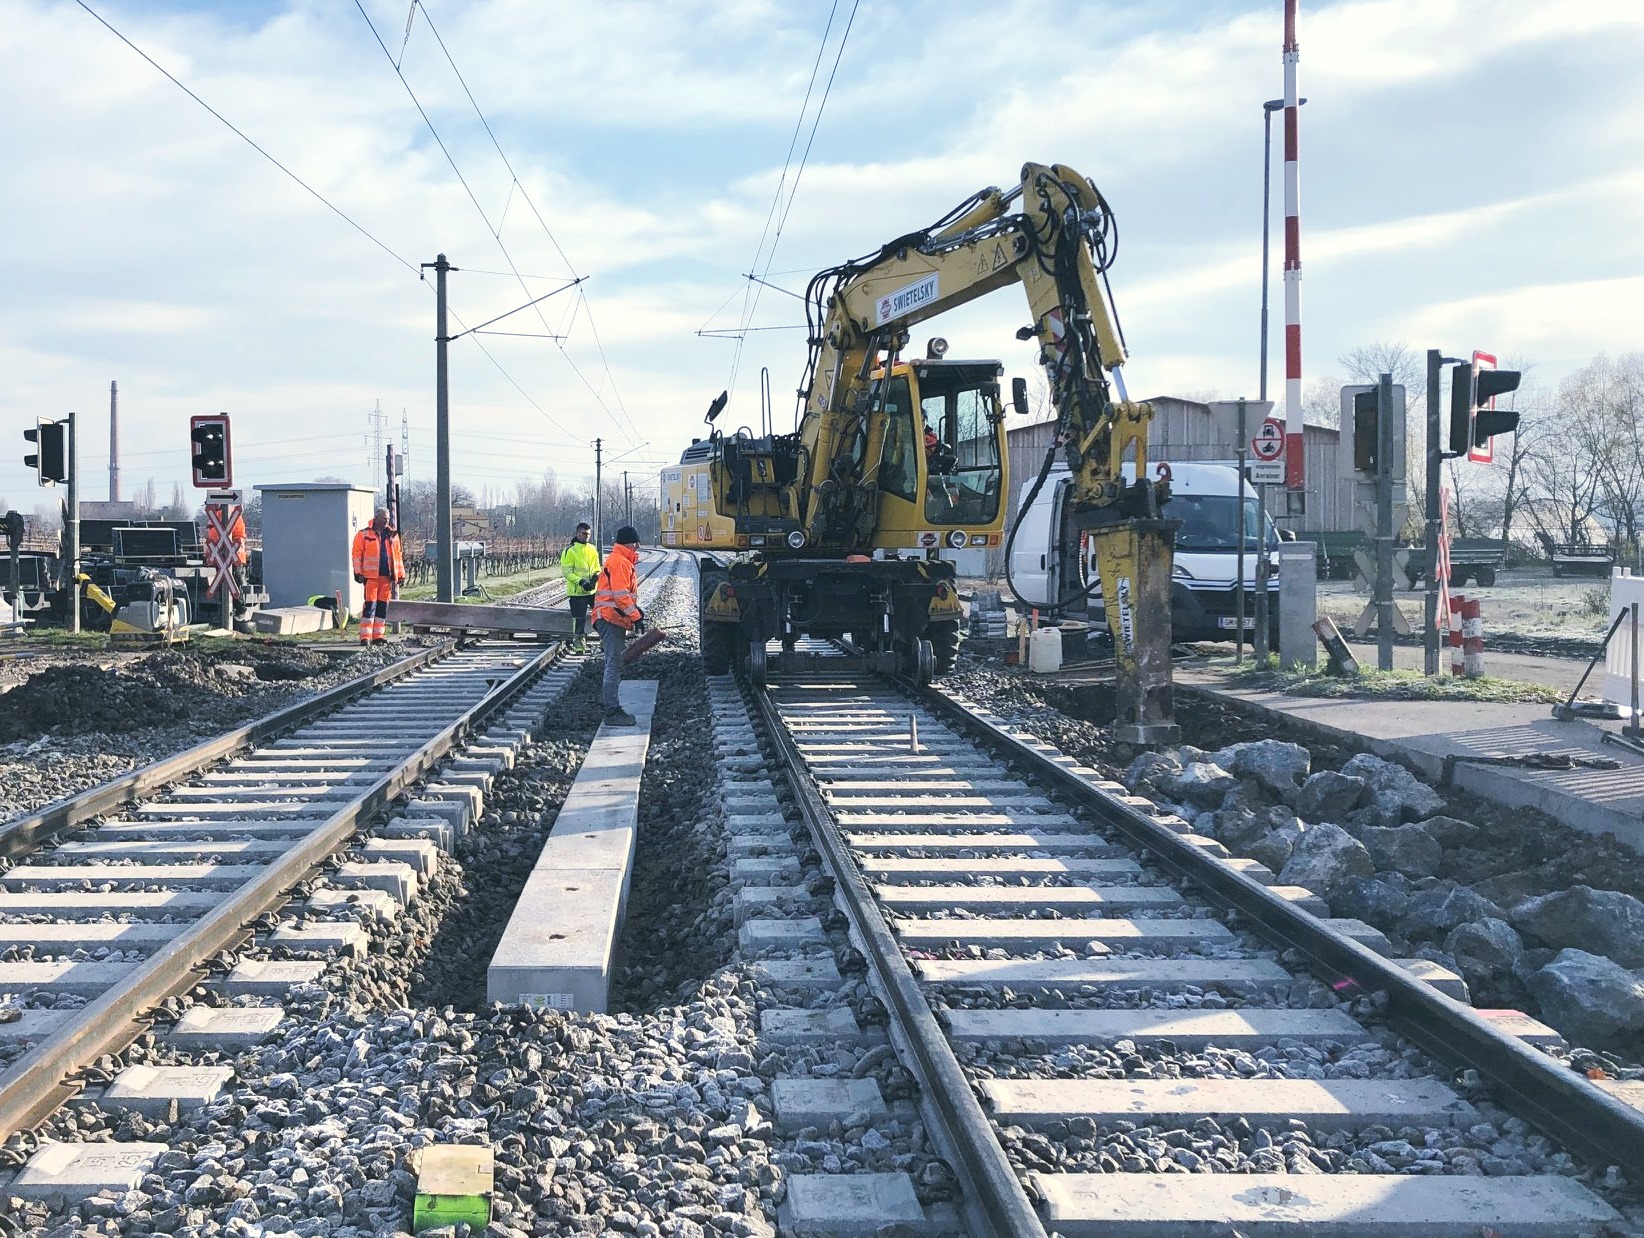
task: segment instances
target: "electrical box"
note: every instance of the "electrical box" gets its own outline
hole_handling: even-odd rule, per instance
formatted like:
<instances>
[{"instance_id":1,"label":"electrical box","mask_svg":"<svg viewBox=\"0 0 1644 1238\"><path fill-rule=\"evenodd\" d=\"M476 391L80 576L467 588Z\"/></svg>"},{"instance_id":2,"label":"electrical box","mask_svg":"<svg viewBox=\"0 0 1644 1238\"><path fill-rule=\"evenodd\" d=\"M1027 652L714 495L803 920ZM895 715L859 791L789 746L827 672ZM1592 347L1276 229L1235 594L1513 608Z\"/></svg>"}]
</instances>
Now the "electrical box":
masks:
<instances>
[{"instance_id":1,"label":"electrical box","mask_svg":"<svg viewBox=\"0 0 1644 1238\"><path fill-rule=\"evenodd\" d=\"M375 491L347 483L314 482L256 486L262 497L263 579L272 607L307 605L314 596L341 597L343 609L357 617L363 609L364 588L353 580L352 545L355 534L370 524L374 514Z\"/></svg>"}]
</instances>

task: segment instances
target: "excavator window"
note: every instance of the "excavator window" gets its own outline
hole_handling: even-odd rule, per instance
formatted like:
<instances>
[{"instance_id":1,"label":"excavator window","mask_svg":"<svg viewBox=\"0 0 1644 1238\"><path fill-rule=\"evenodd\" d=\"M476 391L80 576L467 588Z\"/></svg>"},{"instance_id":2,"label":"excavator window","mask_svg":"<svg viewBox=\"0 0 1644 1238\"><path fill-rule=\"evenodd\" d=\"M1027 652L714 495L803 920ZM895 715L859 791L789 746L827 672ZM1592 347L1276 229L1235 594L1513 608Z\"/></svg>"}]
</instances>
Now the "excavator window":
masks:
<instances>
[{"instance_id":1,"label":"excavator window","mask_svg":"<svg viewBox=\"0 0 1644 1238\"><path fill-rule=\"evenodd\" d=\"M940 525L989 524L998 512L1001 471L993 392L998 389L991 373L986 380L944 391L929 372L923 377L921 405L925 429L927 479L924 515L930 523Z\"/></svg>"},{"instance_id":2,"label":"excavator window","mask_svg":"<svg viewBox=\"0 0 1644 1238\"><path fill-rule=\"evenodd\" d=\"M886 418L878 485L882 491L911 502L918 501L918 460L912 402L906 377L896 377L891 380L888 391L884 393ZM871 398L877 402L881 395L876 390Z\"/></svg>"}]
</instances>

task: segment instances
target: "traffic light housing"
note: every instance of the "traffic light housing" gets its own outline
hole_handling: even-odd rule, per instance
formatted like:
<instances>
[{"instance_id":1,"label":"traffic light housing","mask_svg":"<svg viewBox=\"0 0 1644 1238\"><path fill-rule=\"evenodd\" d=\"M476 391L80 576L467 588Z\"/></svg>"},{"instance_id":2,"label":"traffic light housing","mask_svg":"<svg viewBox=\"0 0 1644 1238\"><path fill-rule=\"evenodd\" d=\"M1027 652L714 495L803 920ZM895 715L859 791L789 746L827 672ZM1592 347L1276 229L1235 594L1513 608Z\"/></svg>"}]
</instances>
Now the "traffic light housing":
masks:
<instances>
[{"instance_id":1,"label":"traffic light housing","mask_svg":"<svg viewBox=\"0 0 1644 1238\"><path fill-rule=\"evenodd\" d=\"M225 414L197 415L191 418L190 430L193 485L200 488L225 488L232 485L229 417Z\"/></svg>"},{"instance_id":2,"label":"traffic light housing","mask_svg":"<svg viewBox=\"0 0 1644 1238\"><path fill-rule=\"evenodd\" d=\"M1492 408L1495 397L1517 391L1522 377L1520 372L1478 367L1476 362L1460 363L1452 368L1452 400L1449 445L1450 453L1457 456L1468 454L1472 449L1485 446L1493 436L1515 431L1519 422L1519 412Z\"/></svg>"},{"instance_id":3,"label":"traffic light housing","mask_svg":"<svg viewBox=\"0 0 1644 1238\"><path fill-rule=\"evenodd\" d=\"M1354 460L1354 469L1372 473L1377 470L1378 442L1378 391L1374 388L1353 393L1353 420L1352 425Z\"/></svg>"},{"instance_id":4,"label":"traffic light housing","mask_svg":"<svg viewBox=\"0 0 1644 1238\"><path fill-rule=\"evenodd\" d=\"M23 431L24 439L35 446L36 450L26 455L23 461L26 467L35 468L38 484L47 486L68 481L67 423L38 418L36 429Z\"/></svg>"}]
</instances>

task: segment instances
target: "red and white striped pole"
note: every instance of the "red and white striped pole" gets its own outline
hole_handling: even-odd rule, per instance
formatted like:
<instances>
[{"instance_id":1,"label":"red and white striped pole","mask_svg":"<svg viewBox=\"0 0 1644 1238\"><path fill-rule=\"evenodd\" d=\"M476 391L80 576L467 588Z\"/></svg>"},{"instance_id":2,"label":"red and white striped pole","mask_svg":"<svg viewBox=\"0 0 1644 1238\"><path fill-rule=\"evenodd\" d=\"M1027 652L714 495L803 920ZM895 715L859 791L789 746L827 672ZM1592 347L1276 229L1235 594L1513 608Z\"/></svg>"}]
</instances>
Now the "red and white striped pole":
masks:
<instances>
[{"instance_id":1,"label":"red and white striped pole","mask_svg":"<svg viewBox=\"0 0 1644 1238\"><path fill-rule=\"evenodd\" d=\"M1286 359L1286 389L1285 394L1287 511L1294 515L1305 510L1305 470L1301 346L1300 289L1298 120L1299 104L1297 73L1299 54L1296 33L1298 0L1285 0L1283 61L1284 71L1284 169L1285 233L1284 284Z\"/></svg>"},{"instance_id":2,"label":"red and white striped pole","mask_svg":"<svg viewBox=\"0 0 1644 1238\"><path fill-rule=\"evenodd\" d=\"M1484 676L1483 658L1484 636L1482 618L1482 603L1480 599L1470 598L1463 604L1461 629L1463 644L1464 675L1470 679Z\"/></svg>"},{"instance_id":3,"label":"red and white striped pole","mask_svg":"<svg viewBox=\"0 0 1644 1238\"><path fill-rule=\"evenodd\" d=\"M1463 627L1463 616L1467 602L1463 595L1452 595L1450 599L1449 622L1449 641L1451 649L1451 677L1461 678L1465 673L1465 665Z\"/></svg>"}]
</instances>

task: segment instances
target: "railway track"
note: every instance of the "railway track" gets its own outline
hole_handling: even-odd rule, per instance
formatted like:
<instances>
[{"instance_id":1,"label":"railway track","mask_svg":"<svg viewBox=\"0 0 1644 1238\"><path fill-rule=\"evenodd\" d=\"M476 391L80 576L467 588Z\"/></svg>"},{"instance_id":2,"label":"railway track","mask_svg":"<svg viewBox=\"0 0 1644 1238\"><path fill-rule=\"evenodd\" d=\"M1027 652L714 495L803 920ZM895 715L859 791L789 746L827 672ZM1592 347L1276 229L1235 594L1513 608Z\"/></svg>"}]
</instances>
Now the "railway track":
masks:
<instances>
[{"instance_id":1,"label":"railway track","mask_svg":"<svg viewBox=\"0 0 1644 1238\"><path fill-rule=\"evenodd\" d=\"M1621 1216L1577 1175L1644 1178L1644 1115L1534 1047L1551 1029L1452 1000L1460 980L1421 961L1385 958L1386 939L1359 922L1332 920L1323 900L1191 833L1188 824L960 700L859 674L818 644L786 674L774 656L766 690L710 691L732 741L756 734L774 781L785 783L884 1007L900 1061L920 1082L925 1128L963 1183L966 1231L979 1235L1369 1234L1569 1234L1598 1232ZM816 877L782 852L780 831L750 816L764 858L742 864L745 946L789 942L799 958L820 940L822 910L803 899ZM883 1182L874 1198L898 1200L905 1213L912 1191Z\"/></svg>"},{"instance_id":2,"label":"railway track","mask_svg":"<svg viewBox=\"0 0 1644 1238\"><path fill-rule=\"evenodd\" d=\"M452 640L411 654L390 666L144 768L0 825L0 1039L0 1136L14 1160L30 1146L25 1134L68 1101L97 1101L162 1118L224 1097L234 1078L232 1055L273 1033L286 1017L282 995L321 976L330 957L364 952L371 922L395 918L435 871L441 854L478 821L484 795L581 668L558 644ZM95 1190L130 1191L166 1149L162 1142L48 1144L28 1159L7 1191L23 1198L67 1202ZM178 1064L120 1066L117 1056L137 1037L152 1030ZM673 571L674 555L641 564L641 586ZM564 599L552 581L526 598L537 606Z\"/></svg>"}]
</instances>

